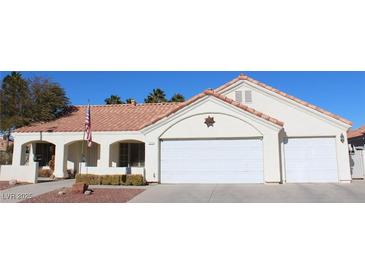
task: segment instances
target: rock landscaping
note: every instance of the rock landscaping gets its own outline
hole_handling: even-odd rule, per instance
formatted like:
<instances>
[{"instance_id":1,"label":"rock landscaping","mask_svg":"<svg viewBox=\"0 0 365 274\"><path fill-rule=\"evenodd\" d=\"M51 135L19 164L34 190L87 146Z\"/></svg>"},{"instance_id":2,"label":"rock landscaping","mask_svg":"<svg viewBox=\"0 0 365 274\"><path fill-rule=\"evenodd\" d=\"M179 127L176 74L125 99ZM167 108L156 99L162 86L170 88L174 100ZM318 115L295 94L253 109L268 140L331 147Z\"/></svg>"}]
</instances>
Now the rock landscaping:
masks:
<instances>
[{"instance_id":1,"label":"rock landscaping","mask_svg":"<svg viewBox=\"0 0 365 274\"><path fill-rule=\"evenodd\" d=\"M133 188L102 188L88 189L83 193L75 193L72 188L68 188L60 189L50 192L22 201L24 203L124 203L130 200L137 195L143 192L145 189Z\"/></svg>"},{"instance_id":2,"label":"rock landscaping","mask_svg":"<svg viewBox=\"0 0 365 274\"><path fill-rule=\"evenodd\" d=\"M3 190L11 188L16 186L21 185L27 184L28 183L20 182L19 182L15 180L12 180L8 181L0 181L0 191Z\"/></svg>"}]
</instances>

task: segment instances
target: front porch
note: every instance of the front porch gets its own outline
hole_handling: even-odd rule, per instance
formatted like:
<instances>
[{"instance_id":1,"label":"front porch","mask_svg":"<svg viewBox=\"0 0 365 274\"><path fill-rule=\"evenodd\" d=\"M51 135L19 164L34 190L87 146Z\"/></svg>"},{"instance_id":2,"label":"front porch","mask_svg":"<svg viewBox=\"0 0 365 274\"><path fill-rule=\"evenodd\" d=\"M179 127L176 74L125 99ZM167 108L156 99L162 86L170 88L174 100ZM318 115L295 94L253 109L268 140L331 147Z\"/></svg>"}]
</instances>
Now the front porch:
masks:
<instances>
[{"instance_id":1,"label":"front porch","mask_svg":"<svg viewBox=\"0 0 365 274\"><path fill-rule=\"evenodd\" d=\"M15 143L13 157L13 164L8 166L1 166L0 173L0 178L7 180L15 179L35 183L38 181L38 176L42 174L48 174L44 171L50 171L53 178L71 178L78 174L114 175L135 174L141 175L145 178L145 143L140 140L131 139L123 140L95 140L89 148L87 142L82 140L74 140L67 142L43 138L38 140L26 141L16 140ZM20 171L22 175L16 173Z\"/></svg>"}]
</instances>

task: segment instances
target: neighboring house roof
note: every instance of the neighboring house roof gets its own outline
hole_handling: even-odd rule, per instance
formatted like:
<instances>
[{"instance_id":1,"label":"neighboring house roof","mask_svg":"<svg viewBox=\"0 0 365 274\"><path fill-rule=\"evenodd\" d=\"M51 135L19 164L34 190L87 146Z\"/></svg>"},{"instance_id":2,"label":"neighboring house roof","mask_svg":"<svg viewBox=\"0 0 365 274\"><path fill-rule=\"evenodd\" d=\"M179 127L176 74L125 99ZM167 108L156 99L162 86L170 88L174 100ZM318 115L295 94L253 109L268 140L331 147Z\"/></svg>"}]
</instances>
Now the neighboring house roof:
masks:
<instances>
[{"instance_id":1,"label":"neighboring house roof","mask_svg":"<svg viewBox=\"0 0 365 274\"><path fill-rule=\"evenodd\" d=\"M350 130L347 135L348 137L348 139L356 138L358 137L365 136L365 126L363 126L359 128L354 130Z\"/></svg>"},{"instance_id":2,"label":"neighboring house roof","mask_svg":"<svg viewBox=\"0 0 365 274\"><path fill-rule=\"evenodd\" d=\"M216 92L219 92L223 90L241 80L250 82L266 89L270 91L290 99L298 103L317 111L330 117L338 120L349 125L352 125L352 122L346 119L334 114L327 111L323 109L309 103L295 97L287 94L284 92L265 84L247 76L248 75L240 74L238 77L223 85L215 89Z\"/></svg>"},{"instance_id":3,"label":"neighboring house roof","mask_svg":"<svg viewBox=\"0 0 365 274\"><path fill-rule=\"evenodd\" d=\"M139 104L135 105L131 104L103 105L91 106L91 123L92 131L137 131L155 123L160 120L171 115L181 109L206 96L212 96L252 114L256 116L279 126L283 126L284 123L272 117L231 99L212 90L207 90L182 103L177 103ZM85 116L86 106L75 106L73 110L68 114L58 119L53 121L35 124L17 129L16 132L26 133L27 132L80 132L84 131Z\"/></svg>"}]
</instances>

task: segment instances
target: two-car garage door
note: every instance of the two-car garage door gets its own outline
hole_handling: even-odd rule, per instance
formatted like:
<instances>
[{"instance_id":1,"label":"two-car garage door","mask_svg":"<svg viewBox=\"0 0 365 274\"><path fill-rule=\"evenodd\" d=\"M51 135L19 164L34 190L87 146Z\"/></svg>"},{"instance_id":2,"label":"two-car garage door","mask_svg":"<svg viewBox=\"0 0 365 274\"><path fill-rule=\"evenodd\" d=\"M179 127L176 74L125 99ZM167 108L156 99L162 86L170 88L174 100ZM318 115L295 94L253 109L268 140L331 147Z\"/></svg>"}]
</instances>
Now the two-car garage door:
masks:
<instances>
[{"instance_id":1,"label":"two-car garage door","mask_svg":"<svg viewBox=\"0 0 365 274\"><path fill-rule=\"evenodd\" d=\"M165 140L161 141L161 183L263 183L263 152L261 139L210 139L208 140Z\"/></svg>"}]
</instances>

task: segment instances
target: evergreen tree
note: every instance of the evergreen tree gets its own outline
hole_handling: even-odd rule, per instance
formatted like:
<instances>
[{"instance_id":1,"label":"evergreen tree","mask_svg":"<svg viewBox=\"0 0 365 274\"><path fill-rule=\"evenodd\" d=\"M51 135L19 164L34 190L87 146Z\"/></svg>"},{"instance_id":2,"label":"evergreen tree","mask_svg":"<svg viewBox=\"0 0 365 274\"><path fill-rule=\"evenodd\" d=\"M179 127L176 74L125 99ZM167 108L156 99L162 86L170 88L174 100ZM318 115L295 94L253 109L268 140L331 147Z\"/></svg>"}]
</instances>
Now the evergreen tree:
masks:
<instances>
[{"instance_id":1,"label":"evergreen tree","mask_svg":"<svg viewBox=\"0 0 365 274\"><path fill-rule=\"evenodd\" d=\"M34 121L50 121L55 119L65 113L69 104L69 100L65 93L64 89L57 83L53 82L49 79L37 77L30 80L29 83L29 90L31 95L33 99L33 106L32 110L33 114L32 119Z\"/></svg>"},{"instance_id":2,"label":"evergreen tree","mask_svg":"<svg viewBox=\"0 0 365 274\"><path fill-rule=\"evenodd\" d=\"M0 95L0 129L4 134L6 139L8 139L11 133L12 129L26 125L28 125L32 120L32 99L29 92L27 80L23 78L21 73L17 72L12 72L11 74L6 76L3 80L1 84Z\"/></svg>"}]
</instances>

